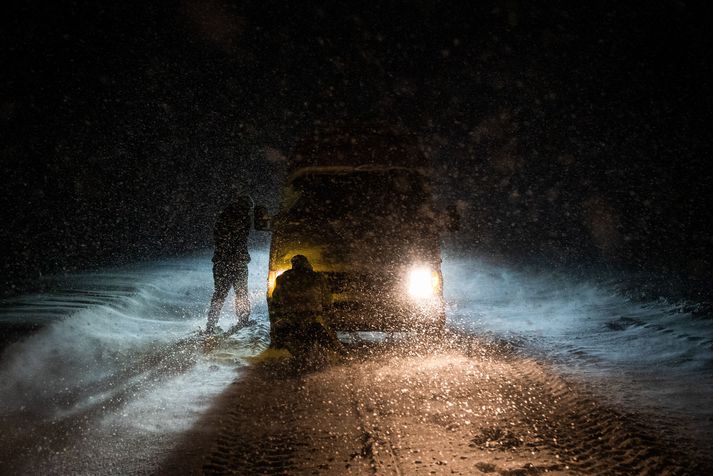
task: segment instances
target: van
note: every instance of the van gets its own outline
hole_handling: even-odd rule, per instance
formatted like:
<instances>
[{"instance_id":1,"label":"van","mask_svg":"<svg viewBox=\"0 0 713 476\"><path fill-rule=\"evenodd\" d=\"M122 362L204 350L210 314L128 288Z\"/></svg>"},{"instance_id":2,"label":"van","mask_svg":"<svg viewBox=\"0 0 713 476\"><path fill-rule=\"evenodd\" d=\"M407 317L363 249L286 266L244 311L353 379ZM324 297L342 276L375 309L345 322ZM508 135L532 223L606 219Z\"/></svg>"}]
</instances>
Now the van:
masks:
<instances>
[{"instance_id":1,"label":"van","mask_svg":"<svg viewBox=\"0 0 713 476\"><path fill-rule=\"evenodd\" d=\"M306 255L316 272L323 273L332 296L333 306L327 319L335 331L413 331L440 332L446 326L441 265L441 234L446 228L454 229L458 217L437 211L434 201L429 166L414 137L391 128L367 127L357 130L322 132L300 142L289 159L288 177L283 187L279 212L271 221L272 240L270 249L267 298L271 322L275 319L270 304L277 277L290 267L290 259L297 254Z\"/></svg>"}]
</instances>

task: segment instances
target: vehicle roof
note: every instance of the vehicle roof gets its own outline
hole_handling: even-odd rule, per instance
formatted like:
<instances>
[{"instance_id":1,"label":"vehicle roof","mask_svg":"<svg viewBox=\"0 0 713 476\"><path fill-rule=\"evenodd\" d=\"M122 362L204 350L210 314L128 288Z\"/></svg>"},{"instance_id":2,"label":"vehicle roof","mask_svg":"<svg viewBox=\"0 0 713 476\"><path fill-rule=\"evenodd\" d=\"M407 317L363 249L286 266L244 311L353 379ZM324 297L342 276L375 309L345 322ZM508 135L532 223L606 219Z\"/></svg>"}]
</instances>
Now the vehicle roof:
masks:
<instances>
[{"instance_id":1,"label":"vehicle roof","mask_svg":"<svg viewBox=\"0 0 713 476\"><path fill-rule=\"evenodd\" d=\"M303 167L296 170L290 175L290 181L306 175L315 174L325 174L342 175L351 174L357 172L378 172L401 171L425 175L425 171L419 168L372 164L360 165L355 166L345 165L327 165Z\"/></svg>"}]
</instances>

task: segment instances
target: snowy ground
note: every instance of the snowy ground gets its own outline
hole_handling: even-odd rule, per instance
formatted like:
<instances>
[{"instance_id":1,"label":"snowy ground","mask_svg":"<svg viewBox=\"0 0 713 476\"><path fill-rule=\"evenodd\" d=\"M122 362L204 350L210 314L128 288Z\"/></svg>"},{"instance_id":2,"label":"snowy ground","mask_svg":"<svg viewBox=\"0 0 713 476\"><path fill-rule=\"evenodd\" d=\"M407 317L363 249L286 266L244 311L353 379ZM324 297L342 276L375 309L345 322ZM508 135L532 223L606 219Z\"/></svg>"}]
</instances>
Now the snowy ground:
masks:
<instances>
[{"instance_id":1,"label":"snowy ground","mask_svg":"<svg viewBox=\"0 0 713 476\"><path fill-rule=\"evenodd\" d=\"M250 290L254 318L262 324L241 333L240 340L206 355L195 337L196 331L205 324L205 313L212 289L210 256L205 254L178 260L170 260L70 276L62 279L61 290L49 294L25 296L4 304L0 322L34 321L46 325L39 331L4 349L0 363L0 412L5 442L0 450L0 461L22 474L66 474L74 470L86 474L100 474L111 468L123 468L120 473L140 471L155 464L157 455L169 450L176 437L192 425L210 404L213 397L223 391L240 373L246 357L260 352L268 343L264 294L267 264L265 252L255 254L251 265ZM232 302L224 308L220 324L227 328L233 321Z\"/></svg>"},{"instance_id":2,"label":"snowy ground","mask_svg":"<svg viewBox=\"0 0 713 476\"><path fill-rule=\"evenodd\" d=\"M73 472L89 474L150 472L173 448L249 364L246 358L263 350L268 342L264 292L268 254L255 250L250 271L250 292L256 325L207 354L193 334L203 324L211 290L210 261L208 254L64 277L58 291L41 295L27 295L2 304L0 324L32 321L45 325L41 330L4 349L0 362L0 419L3 430L0 464L11 472L26 474L62 474ZM659 416L660 426L671 432L687 433L703 444L711 438L713 423L713 320L694 317L666 301L639 303L625 298L614 281L574 281L566 276L520 272L480 260L445 260L444 272L450 329L502 339L548 363L572 379L586 382L592 392L632 411ZM220 322L225 328L232 322L232 307L227 305Z\"/></svg>"},{"instance_id":3,"label":"snowy ground","mask_svg":"<svg viewBox=\"0 0 713 476\"><path fill-rule=\"evenodd\" d=\"M696 316L688 311L694 303L670 302L662 298L645 302L628 297L630 285L624 278L574 279L568 275L531 271L518 271L481 260L445 260L444 273L447 278L446 296L450 304L449 325L471 333L486 333L515 343L555 364L560 371L588 385L594 392L634 411L645 411L659 415L661 425L670 429L673 424L706 446L713 438L713 316Z\"/></svg>"}]
</instances>

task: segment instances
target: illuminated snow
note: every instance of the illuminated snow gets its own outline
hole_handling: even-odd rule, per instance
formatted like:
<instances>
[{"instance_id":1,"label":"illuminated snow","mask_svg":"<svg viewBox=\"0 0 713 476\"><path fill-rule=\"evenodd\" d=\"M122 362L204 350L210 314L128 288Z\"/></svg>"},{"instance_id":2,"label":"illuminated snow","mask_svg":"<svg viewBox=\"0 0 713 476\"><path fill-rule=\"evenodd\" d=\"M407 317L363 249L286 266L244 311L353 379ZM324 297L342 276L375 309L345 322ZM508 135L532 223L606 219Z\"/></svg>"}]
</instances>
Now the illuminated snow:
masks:
<instances>
[{"instance_id":1,"label":"illuminated snow","mask_svg":"<svg viewBox=\"0 0 713 476\"><path fill-rule=\"evenodd\" d=\"M128 465L135 448L141 448L142 461L150 461L161 447L164 452L207 411L213 400L239 375L248 358L266 348L269 340L265 300L267 252L253 250L250 271L250 296L256 324L209 352L204 352L194 333L203 325L212 288L209 254L77 275L67 279L65 285L73 292L26 296L4 306L0 320L46 319L52 324L5 349L0 366L0 414L9 438L14 428L34 436L37 447L17 449L33 456L30 472L69 467L91 473L97 464ZM451 330L489 336L544 357L569 374L589 381L594 388L635 408L650 406L693 420L710 421L708 399L713 389L713 380L707 367L712 359L713 322L694 317L666 301L636 302L623 296L613 281L575 280L563 274L529 273L475 259L444 259L444 291L448 306L448 325ZM345 341L386 342L400 337L379 333L342 335ZM429 372L446 372L454 357L447 354L429 362ZM49 451L47 441L62 441L70 434L73 450L59 453ZM226 329L233 321L232 299L227 300L219 325ZM702 422L700 431L711 431Z\"/></svg>"}]
</instances>

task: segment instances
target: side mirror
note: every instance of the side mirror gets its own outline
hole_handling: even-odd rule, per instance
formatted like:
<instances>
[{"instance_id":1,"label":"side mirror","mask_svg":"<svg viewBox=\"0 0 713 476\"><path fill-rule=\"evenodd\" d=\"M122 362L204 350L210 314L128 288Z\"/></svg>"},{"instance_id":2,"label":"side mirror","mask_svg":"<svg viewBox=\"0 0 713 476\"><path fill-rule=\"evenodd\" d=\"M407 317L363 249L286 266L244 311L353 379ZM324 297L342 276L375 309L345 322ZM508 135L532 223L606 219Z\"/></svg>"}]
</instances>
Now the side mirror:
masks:
<instances>
[{"instance_id":1,"label":"side mirror","mask_svg":"<svg viewBox=\"0 0 713 476\"><path fill-rule=\"evenodd\" d=\"M447 207L446 212L446 229L450 232L455 232L460 229L461 215L457 205L456 204L452 204Z\"/></svg>"},{"instance_id":2,"label":"side mirror","mask_svg":"<svg viewBox=\"0 0 713 476\"><path fill-rule=\"evenodd\" d=\"M253 218L254 226L255 230L260 231L271 231L271 223L269 212L267 208L263 206L256 206L254 209L254 214Z\"/></svg>"}]
</instances>

